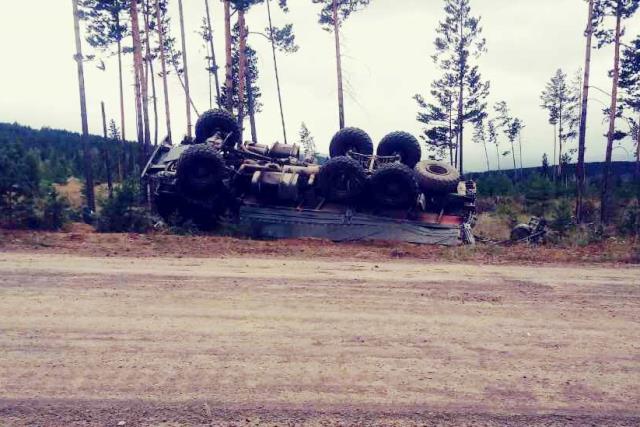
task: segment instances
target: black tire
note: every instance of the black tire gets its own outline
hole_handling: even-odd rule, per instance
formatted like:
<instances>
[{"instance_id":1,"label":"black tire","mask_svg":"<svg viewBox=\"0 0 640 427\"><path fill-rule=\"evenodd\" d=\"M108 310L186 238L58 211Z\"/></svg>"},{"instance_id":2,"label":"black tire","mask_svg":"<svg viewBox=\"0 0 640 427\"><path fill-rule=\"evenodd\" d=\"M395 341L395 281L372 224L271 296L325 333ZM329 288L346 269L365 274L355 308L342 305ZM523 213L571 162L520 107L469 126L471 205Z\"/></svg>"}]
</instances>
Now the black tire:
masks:
<instances>
[{"instance_id":1,"label":"black tire","mask_svg":"<svg viewBox=\"0 0 640 427\"><path fill-rule=\"evenodd\" d=\"M318 184L322 195L329 201L346 203L351 202L358 198L364 190L367 180L366 174L361 164L357 161L351 158L344 156L340 156L331 159L321 167L318 177Z\"/></svg>"},{"instance_id":2,"label":"black tire","mask_svg":"<svg viewBox=\"0 0 640 427\"><path fill-rule=\"evenodd\" d=\"M419 142L414 136L406 132L397 131L386 135L380 142L377 148L377 156L390 156L399 155L402 163L406 165L410 168L414 168L421 158L421 150Z\"/></svg>"},{"instance_id":3,"label":"black tire","mask_svg":"<svg viewBox=\"0 0 640 427\"><path fill-rule=\"evenodd\" d=\"M432 160L426 160L418 163L415 167L415 171L418 182L423 191L429 193L450 193L456 191L460 178L459 172L452 166L446 163Z\"/></svg>"},{"instance_id":4,"label":"black tire","mask_svg":"<svg viewBox=\"0 0 640 427\"><path fill-rule=\"evenodd\" d=\"M226 175L226 169L224 161L217 150L213 146L206 144L198 144L190 147L181 154L176 167L176 173L178 188L184 195L191 198L200 199L205 198L215 193L217 188L222 185L222 181Z\"/></svg>"},{"instance_id":5,"label":"black tire","mask_svg":"<svg viewBox=\"0 0 640 427\"><path fill-rule=\"evenodd\" d=\"M209 138L219 132L225 135L230 135L226 142L231 146L232 146L238 143L240 138L239 126L234 116L228 112L223 110L210 110L203 113L198 119L195 126L195 134L196 136L195 143L204 143Z\"/></svg>"},{"instance_id":6,"label":"black tire","mask_svg":"<svg viewBox=\"0 0 640 427\"><path fill-rule=\"evenodd\" d=\"M532 230L530 226L526 224L520 224L512 229L510 236L511 241L516 242L524 241L531 236Z\"/></svg>"},{"instance_id":7,"label":"black tire","mask_svg":"<svg viewBox=\"0 0 640 427\"><path fill-rule=\"evenodd\" d=\"M211 231L218 223L220 215L224 212L226 206L224 197L220 196L215 196L204 200L200 200L184 199L180 205L179 210L180 218L184 223L189 222L196 226L199 229L203 231Z\"/></svg>"},{"instance_id":8,"label":"black tire","mask_svg":"<svg viewBox=\"0 0 640 427\"><path fill-rule=\"evenodd\" d=\"M330 145L330 158L346 156L349 151L352 151L360 154L369 155L373 155L373 143L369 135L363 130L356 128L344 128L336 133L332 139Z\"/></svg>"},{"instance_id":9,"label":"black tire","mask_svg":"<svg viewBox=\"0 0 640 427\"><path fill-rule=\"evenodd\" d=\"M375 203L380 206L390 208L407 208L415 205L420 192L418 183L412 169L405 165L400 163L390 163L382 166L373 173L370 182L370 186Z\"/></svg>"},{"instance_id":10,"label":"black tire","mask_svg":"<svg viewBox=\"0 0 640 427\"><path fill-rule=\"evenodd\" d=\"M170 219L178 212L180 201L178 196L172 193L163 192L159 192L154 195L153 201L154 209L166 223L170 221Z\"/></svg>"}]
</instances>

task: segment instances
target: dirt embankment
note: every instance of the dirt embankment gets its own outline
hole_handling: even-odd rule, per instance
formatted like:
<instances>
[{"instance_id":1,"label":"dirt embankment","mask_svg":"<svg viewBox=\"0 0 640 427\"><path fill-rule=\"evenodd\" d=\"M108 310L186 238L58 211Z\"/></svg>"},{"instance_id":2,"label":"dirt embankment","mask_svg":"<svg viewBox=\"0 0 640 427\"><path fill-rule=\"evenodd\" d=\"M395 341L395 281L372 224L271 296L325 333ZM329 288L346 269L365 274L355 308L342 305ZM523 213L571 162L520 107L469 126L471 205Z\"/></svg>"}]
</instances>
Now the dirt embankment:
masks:
<instances>
[{"instance_id":1,"label":"dirt embankment","mask_svg":"<svg viewBox=\"0 0 640 427\"><path fill-rule=\"evenodd\" d=\"M29 252L78 254L90 256L115 256L152 257L156 256L179 257L264 256L382 261L395 259L443 262L468 262L486 264L573 264L577 263L640 264L640 242L613 239L600 243L583 246L530 246L526 245L502 246L479 244L475 247L458 247L422 246L410 244L383 242L334 243L327 241L310 239L266 241L213 236L182 236L154 233L142 235L134 234L96 234L91 227L75 223L68 232L56 233L0 230L0 251L25 251Z\"/></svg>"}]
</instances>

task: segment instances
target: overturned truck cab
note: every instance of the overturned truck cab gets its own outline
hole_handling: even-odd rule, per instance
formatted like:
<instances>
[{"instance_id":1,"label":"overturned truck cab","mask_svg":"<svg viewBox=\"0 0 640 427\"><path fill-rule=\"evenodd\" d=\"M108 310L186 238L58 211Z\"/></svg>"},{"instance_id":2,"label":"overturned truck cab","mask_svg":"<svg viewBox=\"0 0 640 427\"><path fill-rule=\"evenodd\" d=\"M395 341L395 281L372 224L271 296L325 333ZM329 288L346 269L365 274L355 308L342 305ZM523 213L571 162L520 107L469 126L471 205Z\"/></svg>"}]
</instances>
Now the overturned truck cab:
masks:
<instances>
[{"instance_id":1,"label":"overturned truck cab","mask_svg":"<svg viewBox=\"0 0 640 427\"><path fill-rule=\"evenodd\" d=\"M148 187L155 210L168 222L189 221L203 229L210 229L221 223L232 223L239 232L249 237L277 239L310 237L341 241L384 240L426 244L457 245L474 243L472 229L475 219L476 186L474 182L462 180L457 170L448 164L432 160L423 160L418 139L405 132L392 132L380 141L374 155L374 144L367 133L357 128L346 128L337 132L330 142L330 159L320 166L314 159L302 157L299 146L276 143L271 146L241 141L237 119L223 110L212 110L203 114L196 123L194 140L185 140L178 146L162 145L155 150L142 174L143 181Z\"/></svg>"}]
</instances>

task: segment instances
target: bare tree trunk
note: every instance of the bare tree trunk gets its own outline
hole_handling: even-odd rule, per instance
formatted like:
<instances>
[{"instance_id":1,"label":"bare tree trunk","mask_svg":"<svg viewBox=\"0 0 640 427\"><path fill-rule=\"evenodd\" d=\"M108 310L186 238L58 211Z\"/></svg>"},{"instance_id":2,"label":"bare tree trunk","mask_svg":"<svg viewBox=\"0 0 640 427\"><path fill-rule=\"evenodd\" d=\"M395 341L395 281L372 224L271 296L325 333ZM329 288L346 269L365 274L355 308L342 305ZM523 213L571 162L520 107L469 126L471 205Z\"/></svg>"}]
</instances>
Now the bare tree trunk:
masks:
<instances>
[{"instance_id":1,"label":"bare tree trunk","mask_svg":"<svg viewBox=\"0 0 640 427\"><path fill-rule=\"evenodd\" d=\"M164 37L164 31L160 7L159 0L155 0L156 12L157 27L160 50L160 54L162 74L163 84L164 100L165 114L166 118L167 138L168 142L172 144L171 122L171 118L169 96L167 77L166 59L164 46L165 42Z\"/></svg>"},{"instance_id":2,"label":"bare tree trunk","mask_svg":"<svg viewBox=\"0 0 640 427\"><path fill-rule=\"evenodd\" d=\"M560 105L558 123L559 123L558 146L558 159L557 157L558 165L558 177L560 181L562 181L563 169L562 163L563 147L563 132L564 128L563 117L563 107L562 102Z\"/></svg>"},{"instance_id":3,"label":"bare tree trunk","mask_svg":"<svg viewBox=\"0 0 640 427\"><path fill-rule=\"evenodd\" d=\"M153 56L150 41L150 27L149 23L150 17L150 11L149 0L142 0L143 4L145 31L146 57L147 69L147 74L150 78L152 93L154 120L154 145L158 145L158 125L159 121L158 117L157 94L155 79L155 75L153 63ZM148 85L149 79L147 76L147 82Z\"/></svg>"},{"instance_id":4,"label":"bare tree trunk","mask_svg":"<svg viewBox=\"0 0 640 427\"><path fill-rule=\"evenodd\" d=\"M341 53L339 27L340 29L337 2L337 0L333 0L333 12L334 30L335 40L336 58L337 70L339 115L339 128L342 129L345 127L344 98L343 91L343 84L341 60Z\"/></svg>"},{"instance_id":5,"label":"bare tree trunk","mask_svg":"<svg viewBox=\"0 0 640 427\"><path fill-rule=\"evenodd\" d=\"M621 12L621 0L618 0L618 6L616 16L615 47L611 103L609 119L609 128L607 136L606 158L605 160L603 182L601 198L601 220L603 224L607 224L610 220L611 188L611 173L610 169L611 163L615 129L615 123L617 112L617 105L619 77L620 44L621 32L621 23L622 19Z\"/></svg>"},{"instance_id":6,"label":"bare tree trunk","mask_svg":"<svg viewBox=\"0 0 640 427\"><path fill-rule=\"evenodd\" d=\"M126 140L125 131L125 119L124 96L123 71L122 58L122 43L119 39L117 43L118 55L118 62L119 84L120 108L120 114L121 138L123 141Z\"/></svg>"},{"instance_id":7,"label":"bare tree trunk","mask_svg":"<svg viewBox=\"0 0 640 427\"><path fill-rule=\"evenodd\" d=\"M233 80L232 57L232 47L231 24L230 0L224 0L224 9L225 31L225 57L226 61L225 66L225 80L226 100L225 98L226 109L231 113L233 113Z\"/></svg>"},{"instance_id":8,"label":"bare tree trunk","mask_svg":"<svg viewBox=\"0 0 640 427\"><path fill-rule=\"evenodd\" d=\"M243 136L244 112L244 102L246 86L246 37L245 12L243 8L239 8L238 13L239 39L239 45L238 49L239 59L238 86L238 120L240 131L240 141L243 141L242 134Z\"/></svg>"},{"instance_id":9,"label":"bare tree trunk","mask_svg":"<svg viewBox=\"0 0 640 427\"><path fill-rule=\"evenodd\" d=\"M512 152L513 164L513 170L514 182L517 178L517 172L518 172L516 160L515 147L515 141L513 138L511 141Z\"/></svg>"},{"instance_id":10,"label":"bare tree trunk","mask_svg":"<svg viewBox=\"0 0 640 427\"><path fill-rule=\"evenodd\" d=\"M220 109L221 106L220 101L221 97L217 62L215 52L213 38L213 30L211 21L211 17L209 5L209 1L205 0L207 24L210 37L209 41L211 56L211 68L213 71L217 99L216 103Z\"/></svg>"},{"instance_id":11,"label":"bare tree trunk","mask_svg":"<svg viewBox=\"0 0 640 427\"><path fill-rule=\"evenodd\" d=\"M586 133L588 110L588 101L590 85L590 73L593 29L593 20L594 0L589 0L588 13L588 19L586 33L587 43L586 41L585 64L583 82L581 110L581 117L579 130L578 155L578 159L576 172L577 180L577 194L575 212L578 223L582 222L583 218L582 214L585 190L585 181L586 177L585 170Z\"/></svg>"},{"instance_id":12,"label":"bare tree trunk","mask_svg":"<svg viewBox=\"0 0 640 427\"><path fill-rule=\"evenodd\" d=\"M523 178L523 171L522 152L522 136L520 132L518 136L519 140L519 153L520 171L520 177Z\"/></svg>"},{"instance_id":13,"label":"bare tree trunk","mask_svg":"<svg viewBox=\"0 0 640 427\"><path fill-rule=\"evenodd\" d=\"M635 175L635 179L638 186L638 191L640 191L640 118L639 116L638 122L638 126L636 130L636 156Z\"/></svg>"},{"instance_id":14,"label":"bare tree trunk","mask_svg":"<svg viewBox=\"0 0 640 427\"><path fill-rule=\"evenodd\" d=\"M450 165L455 167L453 149L453 107L452 109L453 104L451 95L450 94L449 101L449 112L448 110L449 116L449 131L448 136L450 160Z\"/></svg>"},{"instance_id":15,"label":"bare tree trunk","mask_svg":"<svg viewBox=\"0 0 640 427\"><path fill-rule=\"evenodd\" d=\"M500 160L500 156L499 147L496 143L497 162L497 167L499 172L501 171Z\"/></svg>"},{"instance_id":16,"label":"bare tree trunk","mask_svg":"<svg viewBox=\"0 0 640 427\"><path fill-rule=\"evenodd\" d=\"M556 163L557 159L557 145L558 141L557 124L554 124L554 147L553 168L553 177L554 183L556 180L557 175L558 177L558 171Z\"/></svg>"},{"instance_id":17,"label":"bare tree trunk","mask_svg":"<svg viewBox=\"0 0 640 427\"><path fill-rule=\"evenodd\" d=\"M462 62L460 65L460 76L458 102L458 116L459 138L459 171L461 176L464 176L463 150L464 136L464 70ZM461 52L464 48L462 44L464 28L464 22L462 9L460 9L460 44L459 49Z\"/></svg>"},{"instance_id":18,"label":"bare tree trunk","mask_svg":"<svg viewBox=\"0 0 640 427\"><path fill-rule=\"evenodd\" d=\"M147 146L150 141L150 133L148 127L148 112L143 65L143 61L141 49L142 45L140 37L138 15L137 4L137 0L131 0L130 9L132 27L135 81L136 94L137 116L139 124L138 133L138 138L140 154L139 165L142 170L147 156Z\"/></svg>"},{"instance_id":19,"label":"bare tree trunk","mask_svg":"<svg viewBox=\"0 0 640 427\"><path fill-rule=\"evenodd\" d=\"M487 166L487 171L490 171L490 163L489 158L488 151L486 143L486 141L483 141L483 143L485 154Z\"/></svg>"},{"instance_id":20,"label":"bare tree trunk","mask_svg":"<svg viewBox=\"0 0 640 427\"><path fill-rule=\"evenodd\" d=\"M273 35L273 28L270 7L270 0L266 1L268 15L269 29L269 34L271 43L273 60L274 64L274 69L276 81L277 90L280 112L281 120L284 142L286 144L288 143L287 138L286 128L281 89L279 75L276 52L275 41Z\"/></svg>"},{"instance_id":21,"label":"bare tree trunk","mask_svg":"<svg viewBox=\"0 0 640 427\"><path fill-rule=\"evenodd\" d=\"M187 128L187 136L190 138L192 134L191 108L190 103L191 103L189 81L186 42L183 7L182 0L178 0L182 45L183 70L184 74L184 85L186 97L186 106Z\"/></svg>"},{"instance_id":22,"label":"bare tree trunk","mask_svg":"<svg viewBox=\"0 0 640 427\"><path fill-rule=\"evenodd\" d=\"M125 134L125 120L124 97L123 75L122 56L122 43L119 39L117 43L118 55L119 88L120 104L120 122L121 126L120 135L120 141L122 153L119 157L118 168L119 180L123 181L124 177L124 173L123 169L125 161L125 143L126 139Z\"/></svg>"},{"instance_id":23,"label":"bare tree trunk","mask_svg":"<svg viewBox=\"0 0 640 427\"><path fill-rule=\"evenodd\" d=\"M104 155L107 181L109 199L113 197L113 184L111 170L111 162L110 158L109 147L107 146L104 150ZM106 116L105 109L105 105L103 101L101 103L101 108L103 128L103 133L105 145L109 142L108 134Z\"/></svg>"},{"instance_id":24,"label":"bare tree trunk","mask_svg":"<svg viewBox=\"0 0 640 427\"><path fill-rule=\"evenodd\" d=\"M251 132L252 142L256 143L258 142L256 121L255 116L255 103L253 95L253 89L251 81L252 81L252 76L250 67L247 67L246 74L247 99L248 111Z\"/></svg>"},{"instance_id":25,"label":"bare tree trunk","mask_svg":"<svg viewBox=\"0 0 640 427\"><path fill-rule=\"evenodd\" d=\"M75 58L77 65L77 69L79 90L81 117L83 154L84 160L85 190L88 208L95 212L95 200L91 154L88 139L88 124L84 75L83 59L79 20L78 5L78 0L72 0L76 53Z\"/></svg>"}]
</instances>

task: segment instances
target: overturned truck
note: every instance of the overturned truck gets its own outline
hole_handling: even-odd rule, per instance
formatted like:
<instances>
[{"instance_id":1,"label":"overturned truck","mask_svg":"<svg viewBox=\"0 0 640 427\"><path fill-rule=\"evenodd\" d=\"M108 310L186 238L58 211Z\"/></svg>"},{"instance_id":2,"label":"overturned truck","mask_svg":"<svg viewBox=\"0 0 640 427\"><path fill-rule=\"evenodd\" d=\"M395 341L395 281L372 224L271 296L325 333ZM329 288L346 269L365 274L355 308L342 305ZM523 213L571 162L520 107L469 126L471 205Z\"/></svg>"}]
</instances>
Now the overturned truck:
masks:
<instances>
[{"instance_id":1,"label":"overturned truck","mask_svg":"<svg viewBox=\"0 0 640 427\"><path fill-rule=\"evenodd\" d=\"M223 110L212 110L203 114L196 123L194 140L185 140L178 146L162 145L155 150L143 172L142 178L148 187L155 209L166 221L187 220L202 228L211 228L222 222L232 223L241 234L256 238L288 238L309 237L330 239L336 241L385 240L427 244L457 245L473 243L472 227L474 222L476 191L474 182L462 180L457 170L448 164L431 160L421 160L421 151L418 139L405 132L392 132L380 141L374 155L374 144L365 131L355 128L346 128L337 132L330 142L330 158L323 164L317 164L314 158L302 158L300 146L276 143L271 146L241 141L237 119Z\"/></svg>"}]
</instances>

